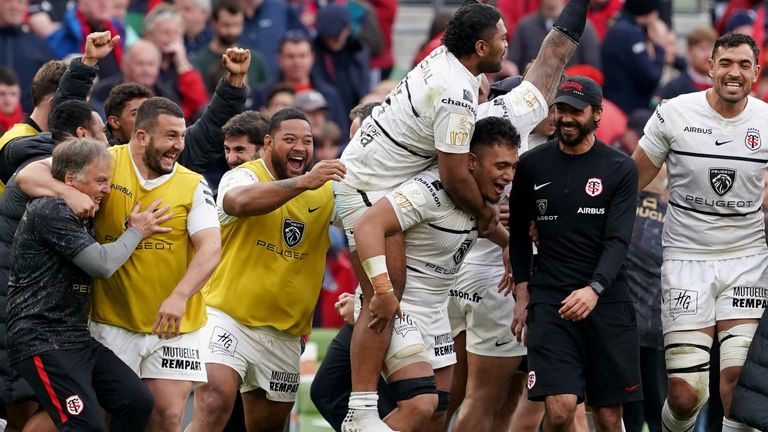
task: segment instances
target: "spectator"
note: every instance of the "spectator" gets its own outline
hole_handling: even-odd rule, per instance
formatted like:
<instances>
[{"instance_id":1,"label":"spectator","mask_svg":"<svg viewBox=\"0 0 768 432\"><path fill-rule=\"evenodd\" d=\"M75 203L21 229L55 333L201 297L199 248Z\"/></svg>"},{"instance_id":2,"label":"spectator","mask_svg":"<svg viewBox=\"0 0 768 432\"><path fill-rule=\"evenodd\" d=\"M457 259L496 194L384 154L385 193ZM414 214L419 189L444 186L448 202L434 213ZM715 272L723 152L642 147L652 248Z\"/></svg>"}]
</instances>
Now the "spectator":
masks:
<instances>
[{"instance_id":1,"label":"spectator","mask_svg":"<svg viewBox=\"0 0 768 432\"><path fill-rule=\"evenodd\" d=\"M29 5L28 14L28 23L33 32L43 39L59 28L62 20L67 10L75 6L76 0L32 0Z\"/></svg>"},{"instance_id":2,"label":"spectator","mask_svg":"<svg viewBox=\"0 0 768 432\"><path fill-rule=\"evenodd\" d=\"M110 92L104 104L104 108L107 120L106 127L106 132L109 145L117 145L126 143L130 140L137 111L139 107L144 101L153 96L152 92L147 88L140 84L134 83L123 83L113 88Z\"/></svg>"},{"instance_id":3,"label":"spectator","mask_svg":"<svg viewBox=\"0 0 768 432\"><path fill-rule=\"evenodd\" d=\"M174 4L182 18L184 23L184 41L185 47L189 55L193 57L213 39L213 30L209 21L211 13L211 0L174 0Z\"/></svg>"},{"instance_id":4,"label":"spectator","mask_svg":"<svg viewBox=\"0 0 768 432\"><path fill-rule=\"evenodd\" d=\"M397 13L398 4L396 0L368 0L368 2L375 10L379 28L381 32L382 40L383 44L381 52L370 60L370 64L374 75L372 82L388 79L395 63L392 47L392 36L394 24Z\"/></svg>"},{"instance_id":5,"label":"spectator","mask_svg":"<svg viewBox=\"0 0 768 432\"><path fill-rule=\"evenodd\" d=\"M521 71L527 64L535 58L544 39L564 7L564 0L541 0L538 11L524 17L517 25L507 51L507 58ZM600 70L600 42L592 24L588 20L578 46L568 65L579 64L588 64Z\"/></svg>"},{"instance_id":6,"label":"spectator","mask_svg":"<svg viewBox=\"0 0 768 432\"><path fill-rule=\"evenodd\" d=\"M317 56L313 68L318 76L338 89L344 105L344 112L347 113L370 91L369 61L368 53L357 39L351 35L350 17L349 12L343 5L331 4L318 12L317 19L317 35L315 41L315 52Z\"/></svg>"},{"instance_id":7,"label":"spectator","mask_svg":"<svg viewBox=\"0 0 768 432\"><path fill-rule=\"evenodd\" d=\"M588 15L588 19L594 27L597 33L599 40L603 41L607 31L622 8L622 0L591 0Z\"/></svg>"},{"instance_id":8,"label":"spectator","mask_svg":"<svg viewBox=\"0 0 768 432\"><path fill-rule=\"evenodd\" d=\"M632 155L640 139L643 135L643 130L645 125L652 115L651 111L647 109L639 109L634 112L628 117L627 126L623 134L616 140L612 144L613 147L628 155ZM630 247L630 252L633 250Z\"/></svg>"},{"instance_id":9,"label":"spectator","mask_svg":"<svg viewBox=\"0 0 768 432\"><path fill-rule=\"evenodd\" d=\"M715 42L717 38L717 33L712 27L706 26L695 29L688 34L687 39L687 69L677 77L671 80L660 89L658 97L659 100L670 99L679 95L705 90L712 87L712 79L709 75L709 63Z\"/></svg>"},{"instance_id":10,"label":"spectator","mask_svg":"<svg viewBox=\"0 0 768 432\"><path fill-rule=\"evenodd\" d=\"M453 11L443 10L435 12L430 28L427 39L417 50L413 60L412 67L414 67L435 49L442 45L442 39L444 32L447 27L449 22L453 15Z\"/></svg>"},{"instance_id":11,"label":"spectator","mask_svg":"<svg viewBox=\"0 0 768 432\"><path fill-rule=\"evenodd\" d=\"M277 112L283 109L295 106L294 105L295 99L295 92L293 88L285 84L276 84L271 89L267 98L265 106L260 107L260 111L267 115L270 118Z\"/></svg>"},{"instance_id":12,"label":"spectator","mask_svg":"<svg viewBox=\"0 0 768 432\"><path fill-rule=\"evenodd\" d=\"M323 160L335 159L339 157L342 144L343 144L343 133L335 123L329 122L323 125L319 132L315 134L314 145L314 156L315 162Z\"/></svg>"},{"instance_id":13,"label":"spectator","mask_svg":"<svg viewBox=\"0 0 768 432\"><path fill-rule=\"evenodd\" d=\"M212 24L214 36L210 43L199 51L195 57L194 62L197 68L202 74L209 93L213 90L220 79L226 72L220 61L221 56L227 49L235 46L242 35L244 18L240 0L216 0L213 5L212 16ZM251 49L251 61L248 73L248 84L251 89L268 80L268 70L264 59L260 53Z\"/></svg>"},{"instance_id":14,"label":"spectator","mask_svg":"<svg viewBox=\"0 0 768 432\"><path fill-rule=\"evenodd\" d=\"M524 16L530 13L535 12L538 7L541 0L499 0L497 4L498 10L502 14L504 21L507 25L507 39L509 40L516 30L516 26Z\"/></svg>"},{"instance_id":15,"label":"spectator","mask_svg":"<svg viewBox=\"0 0 768 432\"><path fill-rule=\"evenodd\" d=\"M726 33L739 33L751 36L754 34L754 26L756 19L756 13L752 10L741 10L734 13L729 19L726 26Z\"/></svg>"},{"instance_id":16,"label":"spectator","mask_svg":"<svg viewBox=\"0 0 768 432\"><path fill-rule=\"evenodd\" d=\"M22 91L21 100L22 106L25 113L30 113L34 108L30 95L30 90L33 76L46 62L55 57L44 41L34 34L25 31L22 27L28 5L28 0L0 0L0 64L11 68L20 76L20 86Z\"/></svg>"},{"instance_id":17,"label":"spectator","mask_svg":"<svg viewBox=\"0 0 768 432\"><path fill-rule=\"evenodd\" d=\"M139 34L127 23L129 0L110 0L112 5L113 22L121 38L125 47L129 47L140 38Z\"/></svg>"},{"instance_id":18,"label":"spectator","mask_svg":"<svg viewBox=\"0 0 768 432\"><path fill-rule=\"evenodd\" d=\"M327 117L328 105L324 97L320 93L315 90L309 90L296 94L294 101L294 106L306 116L310 124L314 136L320 134L327 121Z\"/></svg>"},{"instance_id":19,"label":"spectator","mask_svg":"<svg viewBox=\"0 0 768 432\"><path fill-rule=\"evenodd\" d=\"M0 133L4 133L17 123L21 122L24 119L21 108L20 101L21 90L19 84L19 79L16 73L11 68L0 66Z\"/></svg>"},{"instance_id":20,"label":"spectator","mask_svg":"<svg viewBox=\"0 0 768 432\"><path fill-rule=\"evenodd\" d=\"M252 93L254 109L266 106L267 96L270 95L276 83L284 83L297 92L313 89L321 93L328 104L329 118L343 128L347 127L348 123L347 117L348 111L343 103L339 92L336 88L325 81L312 67L315 62L315 57L311 40L301 32L294 32L286 35L280 43L277 62L279 70L273 83L258 88Z\"/></svg>"},{"instance_id":21,"label":"spectator","mask_svg":"<svg viewBox=\"0 0 768 432\"><path fill-rule=\"evenodd\" d=\"M161 4L156 7L145 17L143 26L144 38L158 47L162 55L159 73L160 80L176 91L186 119L191 119L203 109L208 101L208 95L200 71L196 70L188 57L183 40L183 20L172 5Z\"/></svg>"},{"instance_id":22,"label":"spectator","mask_svg":"<svg viewBox=\"0 0 768 432\"><path fill-rule=\"evenodd\" d=\"M48 45L58 58L64 58L73 54L80 54L85 44L86 36L93 32L109 31L113 35L118 35L119 31L113 20L111 0L78 0L75 7L68 9L64 16L60 27L47 37ZM103 80L118 73L123 57L123 41L121 41L108 56L99 62L98 76Z\"/></svg>"},{"instance_id":23,"label":"spectator","mask_svg":"<svg viewBox=\"0 0 768 432\"><path fill-rule=\"evenodd\" d=\"M306 34L306 30L299 20L298 15L284 0L243 0L245 16L245 29L239 41L242 46L259 51L267 61L267 65L271 67L270 76L277 76L279 72L275 61L283 36L292 31L299 31Z\"/></svg>"},{"instance_id":24,"label":"spectator","mask_svg":"<svg viewBox=\"0 0 768 432\"><path fill-rule=\"evenodd\" d=\"M665 45L668 44L667 35L651 29L659 29L658 5L660 0L627 0L622 13L617 21L608 32L602 46L602 62L606 79L604 90L605 96L617 104L624 113L630 113L639 108L649 108L652 95L660 81L665 63Z\"/></svg>"}]
</instances>

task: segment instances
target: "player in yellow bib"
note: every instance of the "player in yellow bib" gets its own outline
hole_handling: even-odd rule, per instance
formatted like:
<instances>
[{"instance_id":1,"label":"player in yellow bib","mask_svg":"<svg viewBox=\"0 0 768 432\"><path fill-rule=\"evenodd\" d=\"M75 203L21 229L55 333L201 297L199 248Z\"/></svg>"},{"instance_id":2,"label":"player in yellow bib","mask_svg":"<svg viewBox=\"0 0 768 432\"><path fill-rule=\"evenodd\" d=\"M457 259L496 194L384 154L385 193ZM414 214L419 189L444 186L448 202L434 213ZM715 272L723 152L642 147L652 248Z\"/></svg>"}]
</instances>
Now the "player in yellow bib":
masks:
<instances>
[{"instance_id":1,"label":"player in yellow bib","mask_svg":"<svg viewBox=\"0 0 768 432\"><path fill-rule=\"evenodd\" d=\"M212 194L201 176L175 163L184 146L185 120L180 107L166 98L153 97L144 102L138 110L131 140L127 145L116 146L109 149L114 159L111 182L111 193L102 200L95 222L98 241L106 243L116 240L126 228L125 221L136 202L149 203L159 198L174 216L165 225L170 231L142 241L126 263L109 278L94 284L91 307L91 335L112 350L143 379L155 398L155 406L146 429L152 431L177 431L181 429L185 405L194 382L203 383L207 378L200 351L200 335L206 319L203 297L200 291L212 273L220 258L221 238ZM52 180L48 172L39 168L48 166L37 162L18 174L19 186L31 196L55 195L57 186L42 187Z\"/></svg>"},{"instance_id":2,"label":"player in yellow bib","mask_svg":"<svg viewBox=\"0 0 768 432\"><path fill-rule=\"evenodd\" d=\"M196 389L193 420L186 432L221 431L230 416L237 389L241 391L248 432L282 431L296 397L299 381L300 336L310 333L313 310L319 294L324 273L326 253L330 244L329 228L334 212L334 202L330 181L343 179L345 168L338 160L322 161L306 172L314 152L312 132L306 117L296 109L285 109L272 116L260 159L247 162L225 174L219 186L218 205L219 219L222 224L222 261L204 289L209 319L204 331L203 348L209 379L208 384Z\"/></svg>"}]
</instances>

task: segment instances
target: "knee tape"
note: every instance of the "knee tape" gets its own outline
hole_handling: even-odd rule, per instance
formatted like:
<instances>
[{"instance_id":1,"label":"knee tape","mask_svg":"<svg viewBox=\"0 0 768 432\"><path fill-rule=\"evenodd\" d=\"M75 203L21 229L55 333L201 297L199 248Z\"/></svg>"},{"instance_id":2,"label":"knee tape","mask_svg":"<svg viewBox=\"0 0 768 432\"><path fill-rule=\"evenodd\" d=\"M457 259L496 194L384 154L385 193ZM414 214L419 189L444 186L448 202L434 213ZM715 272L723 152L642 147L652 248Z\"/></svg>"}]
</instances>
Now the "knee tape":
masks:
<instances>
[{"instance_id":1,"label":"knee tape","mask_svg":"<svg viewBox=\"0 0 768 432\"><path fill-rule=\"evenodd\" d=\"M385 364L385 378L387 378L395 372L415 363L424 362L429 363L426 350L423 343L409 345L404 347L386 359Z\"/></svg>"},{"instance_id":2,"label":"knee tape","mask_svg":"<svg viewBox=\"0 0 768 432\"><path fill-rule=\"evenodd\" d=\"M442 412L446 411L450 402L451 397L450 392L442 391L437 390L438 398L438 403L435 412Z\"/></svg>"},{"instance_id":3,"label":"knee tape","mask_svg":"<svg viewBox=\"0 0 768 432\"><path fill-rule=\"evenodd\" d=\"M695 409L697 412L702 407L709 397L709 385L710 351L713 340L710 336L698 331L681 331L679 332L671 332L664 335L666 368L669 378L679 378L689 384L694 390L697 396L698 402Z\"/></svg>"},{"instance_id":4,"label":"knee tape","mask_svg":"<svg viewBox=\"0 0 768 432\"><path fill-rule=\"evenodd\" d=\"M734 326L730 329L718 332L718 339L720 342L720 370L730 367L738 367L743 366L751 343L757 328L757 324L743 324Z\"/></svg>"},{"instance_id":5,"label":"knee tape","mask_svg":"<svg viewBox=\"0 0 768 432\"><path fill-rule=\"evenodd\" d=\"M402 380L394 382L388 384L395 394L397 401L407 400L423 394L436 394L437 392L435 377L433 376L429 376Z\"/></svg>"}]
</instances>

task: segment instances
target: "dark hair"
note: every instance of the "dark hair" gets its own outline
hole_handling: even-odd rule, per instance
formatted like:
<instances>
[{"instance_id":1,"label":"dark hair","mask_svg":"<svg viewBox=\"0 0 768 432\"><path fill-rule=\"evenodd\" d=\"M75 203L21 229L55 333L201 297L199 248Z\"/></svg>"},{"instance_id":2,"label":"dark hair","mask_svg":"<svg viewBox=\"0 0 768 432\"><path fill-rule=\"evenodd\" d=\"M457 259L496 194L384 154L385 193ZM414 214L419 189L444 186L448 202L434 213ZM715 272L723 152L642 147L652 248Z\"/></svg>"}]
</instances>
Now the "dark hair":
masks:
<instances>
[{"instance_id":1,"label":"dark hair","mask_svg":"<svg viewBox=\"0 0 768 432\"><path fill-rule=\"evenodd\" d=\"M447 50L457 57L465 57L476 53L475 45L477 41L488 37L488 32L494 30L501 17L500 13L494 7L472 1L464 3L457 11L449 23L442 40Z\"/></svg>"},{"instance_id":2,"label":"dark hair","mask_svg":"<svg viewBox=\"0 0 768 432\"><path fill-rule=\"evenodd\" d=\"M124 109L127 103L135 99L141 98L148 99L154 96L151 90L142 85L135 83L123 83L113 88L110 92L104 104L105 115L108 117L112 116L119 117Z\"/></svg>"},{"instance_id":3,"label":"dark hair","mask_svg":"<svg viewBox=\"0 0 768 432\"><path fill-rule=\"evenodd\" d=\"M60 60L52 60L45 63L35 74L32 80L31 87L31 97L34 106L38 106L43 101L46 96L54 94L58 87L60 81L67 69L67 64Z\"/></svg>"},{"instance_id":4,"label":"dark hair","mask_svg":"<svg viewBox=\"0 0 768 432\"><path fill-rule=\"evenodd\" d=\"M51 134L55 143L59 143L63 141L68 137L75 136L78 127L90 128L93 120L92 114L94 111L93 107L87 102L79 100L67 100L56 105L49 115L48 121Z\"/></svg>"},{"instance_id":5,"label":"dark hair","mask_svg":"<svg viewBox=\"0 0 768 432\"><path fill-rule=\"evenodd\" d=\"M377 106L381 105L381 102L372 102L362 105L358 105L351 110L349 116L352 121L359 118L360 122L361 122L371 115L374 108Z\"/></svg>"},{"instance_id":6,"label":"dark hair","mask_svg":"<svg viewBox=\"0 0 768 432\"><path fill-rule=\"evenodd\" d=\"M269 123L268 133L272 135L279 130L281 125L284 121L297 119L302 120L309 123L305 115L300 111L294 108L286 108L279 111L273 115Z\"/></svg>"},{"instance_id":7,"label":"dark hair","mask_svg":"<svg viewBox=\"0 0 768 432\"><path fill-rule=\"evenodd\" d=\"M285 33L279 42L278 53L282 53L284 45L288 43L299 44L297 43L306 42L309 46L312 51L312 40L305 32L298 30L293 30Z\"/></svg>"},{"instance_id":8,"label":"dark hair","mask_svg":"<svg viewBox=\"0 0 768 432\"><path fill-rule=\"evenodd\" d=\"M470 144L470 151L474 151L479 147L490 147L496 145L505 145L514 148L519 148L521 140L519 134L513 125L507 120L497 117L486 117L476 122L474 132Z\"/></svg>"},{"instance_id":9,"label":"dark hair","mask_svg":"<svg viewBox=\"0 0 768 432\"><path fill-rule=\"evenodd\" d=\"M19 85L19 80L18 76L14 70L8 67L4 66L0 66L0 84L3 84L9 86Z\"/></svg>"},{"instance_id":10,"label":"dark hair","mask_svg":"<svg viewBox=\"0 0 768 432\"><path fill-rule=\"evenodd\" d=\"M106 159L111 160L111 156L104 143L92 138L74 138L65 141L55 147L53 151L51 167L51 173L54 178L63 182L67 172L72 172L77 176L81 176L85 168L92 162L99 159Z\"/></svg>"},{"instance_id":11,"label":"dark hair","mask_svg":"<svg viewBox=\"0 0 768 432\"><path fill-rule=\"evenodd\" d=\"M289 93L294 96L296 93L295 89L289 85L284 83L278 83L271 87L266 100L268 104L276 94L282 93L284 92Z\"/></svg>"},{"instance_id":12,"label":"dark hair","mask_svg":"<svg viewBox=\"0 0 768 432\"><path fill-rule=\"evenodd\" d=\"M134 124L134 131L141 129L151 133L157 124L157 120L160 115L169 115L178 118L184 118L183 112L177 104L167 98L161 97L151 97L141 104L138 110Z\"/></svg>"},{"instance_id":13,"label":"dark hair","mask_svg":"<svg viewBox=\"0 0 768 432\"><path fill-rule=\"evenodd\" d=\"M728 49L737 47L745 44L749 46L752 51L756 63L759 56L759 48L756 42L751 36L737 33L727 33L716 40L711 56L712 60L715 60L715 54L718 50L720 48Z\"/></svg>"},{"instance_id":14,"label":"dark hair","mask_svg":"<svg viewBox=\"0 0 768 432\"><path fill-rule=\"evenodd\" d=\"M268 133L269 121L267 116L259 112L250 110L241 113L233 117L225 123L221 130L225 138L235 138L245 136L249 142L255 145L259 148L263 146L264 136Z\"/></svg>"},{"instance_id":15,"label":"dark hair","mask_svg":"<svg viewBox=\"0 0 768 432\"><path fill-rule=\"evenodd\" d=\"M240 0L216 0L213 2L211 15L214 20L218 20L220 11L224 10L233 15L240 13L243 13L242 5Z\"/></svg>"}]
</instances>

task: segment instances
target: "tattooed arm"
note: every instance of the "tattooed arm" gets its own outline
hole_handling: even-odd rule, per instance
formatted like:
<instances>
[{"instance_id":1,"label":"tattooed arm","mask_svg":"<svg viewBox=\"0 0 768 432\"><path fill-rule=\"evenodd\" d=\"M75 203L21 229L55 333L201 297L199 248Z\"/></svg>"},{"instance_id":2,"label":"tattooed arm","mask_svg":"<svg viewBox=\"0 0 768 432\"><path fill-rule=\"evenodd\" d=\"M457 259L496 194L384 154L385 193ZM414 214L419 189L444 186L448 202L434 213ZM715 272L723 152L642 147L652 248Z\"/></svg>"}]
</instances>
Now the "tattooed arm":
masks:
<instances>
[{"instance_id":1,"label":"tattooed arm","mask_svg":"<svg viewBox=\"0 0 768 432\"><path fill-rule=\"evenodd\" d=\"M280 207L303 192L320 188L328 181L338 181L344 178L347 168L338 160L328 160L319 162L308 172L300 176L268 182L257 182L232 188L224 191L220 185L220 194L221 206L227 215L238 217L256 216L266 214ZM243 169L230 171L234 175L234 171L251 171ZM222 185L225 184L226 176L222 180Z\"/></svg>"}]
</instances>

